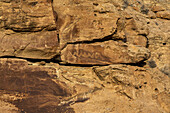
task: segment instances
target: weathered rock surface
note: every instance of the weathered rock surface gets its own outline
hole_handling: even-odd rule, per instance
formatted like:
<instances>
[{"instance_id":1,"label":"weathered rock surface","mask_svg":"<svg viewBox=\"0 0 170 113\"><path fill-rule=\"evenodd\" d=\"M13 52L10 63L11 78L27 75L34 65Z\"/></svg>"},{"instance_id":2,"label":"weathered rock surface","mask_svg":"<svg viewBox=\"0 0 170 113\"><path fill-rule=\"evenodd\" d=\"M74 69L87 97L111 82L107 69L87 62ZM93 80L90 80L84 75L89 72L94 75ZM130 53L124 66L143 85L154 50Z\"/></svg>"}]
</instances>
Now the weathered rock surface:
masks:
<instances>
[{"instance_id":1,"label":"weathered rock surface","mask_svg":"<svg viewBox=\"0 0 170 113\"><path fill-rule=\"evenodd\" d=\"M15 105L19 110L18 112L37 113L56 113L56 112L60 113L67 112L71 113L75 111L74 110L66 106L56 106L60 103L61 99L71 95L71 90L68 89L64 83L53 79L57 76L56 73L56 69L52 68L28 65L29 63L24 60L12 59L0 59L0 99L6 102L9 102Z\"/></svg>"},{"instance_id":2,"label":"weathered rock surface","mask_svg":"<svg viewBox=\"0 0 170 113\"><path fill-rule=\"evenodd\" d=\"M33 33L10 33L7 31L2 31L4 32L0 32L0 52L0 56L11 56L27 58L38 59L50 59L57 55L58 53L57 48L58 50L59 45L58 44L58 40L56 31L45 31Z\"/></svg>"},{"instance_id":3,"label":"weathered rock surface","mask_svg":"<svg viewBox=\"0 0 170 113\"><path fill-rule=\"evenodd\" d=\"M149 30L148 32L147 26L143 25L140 21L139 23L136 18L138 17L132 15L129 13L122 13L123 17L119 20L117 24L118 24L117 32L116 35L120 33L118 32L122 32L126 38L126 41L130 43L130 44L139 45L145 47L147 47L147 35L149 34Z\"/></svg>"},{"instance_id":4,"label":"weathered rock surface","mask_svg":"<svg viewBox=\"0 0 170 113\"><path fill-rule=\"evenodd\" d=\"M49 30L54 30L56 29L55 20L52 9L50 1L48 3L48 0L34 0L36 1L28 0L24 1L16 0L1 0L0 3L0 19L1 23L0 24L0 28L11 29L18 32L23 31L28 31L26 32L35 31L40 31L44 29Z\"/></svg>"},{"instance_id":5,"label":"weathered rock surface","mask_svg":"<svg viewBox=\"0 0 170 113\"><path fill-rule=\"evenodd\" d=\"M169 0L61 0L0 0L0 58L0 74L0 112L5 113L83 113L169 113L170 111L170 62L170 48L169 31L170 27L169 14L170 9Z\"/></svg>"},{"instance_id":6,"label":"weathered rock surface","mask_svg":"<svg viewBox=\"0 0 170 113\"><path fill-rule=\"evenodd\" d=\"M59 31L61 45L65 44L69 42L84 41L88 41L96 39L101 39L105 37L113 34L116 30L117 26L117 22L120 17L120 16L117 11L115 6L111 3L100 0L93 1L89 0L81 0L83 1L78 0L74 1L70 0L62 0L64 1L58 0L54 0L53 3L54 11L58 14L58 18L57 23ZM123 37L117 37L120 38L125 38Z\"/></svg>"},{"instance_id":7,"label":"weathered rock surface","mask_svg":"<svg viewBox=\"0 0 170 113\"><path fill-rule=\"evenodd\" d=\"M100 42L89 44L68 44L61 52L61 60L67 63L72 64L80 64L99 65L110 64L121 63L136 63L149 58L150 57L150 53L149 50L143 47L139 46L132 45L130 44L126 44L122 42L111 41L108 41L104 42Z\"/></svg>"},{"instance_id":8,"label":"weathered rock surface","mask_svg":"<svg viewBox=\"0 0 170 113\"><path fill-rule=\"evenodd\" d=\"M39 66L35 63L27 62L25 60L11 59L1 59L0 68L1 73L0 75L1 79L0 86L0 98L3 104L8 102L10 106L8 111L21 112L38 113L42 112L57 113L70 112L68 113L92 112L96 113L100 112L104 113L105 112L118 113L116 112L125 113L135 113L136 111L144 113L149 112L154 112L158 113L165 112L165 113L169 111L169 95L168 93L170 88L169 85L169 77L160 72L158 72L156 68L153 69L146 66L144 67L130 66L123 64L104 66L87 67L63 66L58 65L54 63L45 64L45 66ZM7 110L7 107L2 107L2 108Z\"/></svg>"},{"instance_id":9,"label":"weathered rock surface","mask_svg":"<svg viewBox=\"0 0 170 113\"><path fill-rule=\"evenodd\" d=\"M5 102L1 100L0 101L0 112L3 113L18 113L18 109L19 108L15 107L15 105L13 105L7 102Z\"/></svg>"},{"instance_id":10,"label":"weathered rock surface","mask_svg":"<svg viewBox=\"0 0 170 113\"><path fill-rule=\"evenodd\" d=\"M161 12L157 12L156 15L157 17L165 19L169 19L170 21L170 11L159 11Z\"/></svg>"},{"instance_id":11,"label":"weathered rock surface","mask_svg":"<svg viewBox=\"0 0 170 113\"><path fill-rule=\"evenodd\" d=\"M1 30L0 35L0 56L11 56L27 58L40 59L50 59L57 55L58 54L57 49L59 46L57 34L56 29L55 19L50 1L42 0L33 1L29 0L24 1L14 0L16 1L2 0L4 1L0 1L0 26Z\"/></svg>"},{"instance_id":12,"label":"weathered rock surface","mask_svg":"<svg viewBox=\"0 0 170 113\"><path fill-rule=\"evenodd\" d=\"M150 112L158 113L165 112L165 113L169 112L169 104L170 100L168 96L169 88L169 77L160 73L155 73L148 69L134 66L120 65L109 65L111 66L98 67L94 67L93 69L96 74L102 82L102 83L104 87L103 89L96 92L91 96L90 97L89 101L72 105L72 106L75 110L76 113L87 111L85 112L92 113L90 112L96 113L100 112L103 113L107 112L108 113L134 113L138 112L145 113L152 113ZM164 95L165 97L162 96Z\"/></svg>"}]
</instances>

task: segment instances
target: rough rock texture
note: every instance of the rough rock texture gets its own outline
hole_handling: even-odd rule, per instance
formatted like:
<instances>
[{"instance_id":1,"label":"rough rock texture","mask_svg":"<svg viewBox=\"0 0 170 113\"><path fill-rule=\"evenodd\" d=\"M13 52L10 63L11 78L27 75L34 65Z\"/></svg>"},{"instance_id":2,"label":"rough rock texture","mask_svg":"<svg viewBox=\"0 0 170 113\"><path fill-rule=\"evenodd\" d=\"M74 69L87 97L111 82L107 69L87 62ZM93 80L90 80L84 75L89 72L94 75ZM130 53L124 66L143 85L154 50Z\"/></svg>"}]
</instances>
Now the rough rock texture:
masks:
<instances>
[{"instance_id":1,"label":"rough rock texture","mask_svg":"<svg viewBox=\"0 0 170 113\"><path fill-rule=\"evenodd\" d=\"M17 0L12 1L10 0L1 0L0 3L0 30L1 28L0 37L0 56L12 56L28 58L41 59L50 59L57 55L58 54L57 49L59 46L56 28L55 18L50 1L42 0L38 0L34 1L30 0L23 1Z\"/></svg>"},{"instance_id":2,"label":"rough rock texture","mask_svg":"<svg viewBox=\"0 0 170 113\"><path fill-rule=\"evenodd\" d=\"M58 40L56 35L56 31L45 31L33 33L22 33L7 34L4 32L8 32L7 33L9 32L7 31L3 32L0 32L0 35L3 37L0 37L1 42L0 43L0 56L11 56L27 58L38 59L50 59L57 55L58 54L57 50L58 46Z\"/></svg>"},{"instance_id":3,"label":"rough rock texture","mask_svg":"<svg viewBox=\"0 0 170 113\"><path fill-rule=\"evenodd\" d=\"M85 64L102 65L107 64L124 63L136 63L149 58L150 56L149 50L143 47L139 46L132 45L130 44L126 44L121 42L111 41L107 41L101 43L101 42L89 44L68 44L65 49L64 48L61 52L61 60L71 64Z\"/></svg>"},{"instance_id":4,"label":"rough rock texture","mask_svg":"<svg viewBox=\"0 0 170 113\"><path fill-rule=\"evenodd\" d=\"M0 113L91 113L170 113L170 70L170 23L169 19L170 9L170 0L33 0L0 0Z\"/></svg>"},{"instance_id":5,"label":"rough rock texture","mask_svg":"<svg viewBox=\"0 0 170 113\"><path fill-rule=\"evenodd\" d=\"M24 1L16 0L1 0L1 6L0 10L1 12L0 17L1 15L0 21L1 19L0 28L10 29L18 32L23 31L28 31L26 32L35 31L40 31L44 29L48 30L52 30L56 29L53 13L51 5L51 3L46 0L34 0L36 1L28 0Z\"/></svg>"},{"instance_id":6,"label":"rough rock texture","mask_svg":"<svg viewBox=\"0 0 170 113\"><path fill-rule=\"evenodd\" d=\"M62 45L69 42L86 41L97 39L101 39L105 37L113 34L116 30L117 26L117 22L120 17L120 16L116 10L115 6L111 3L107 3L102 1L102 0L97 1L85 0L80 1L80 0L73 1L71 0L63 0L65 1L58 0L54 0L53 3L54 10L58 15L57 23L59 31L60 38L61 44ZM124 37L119 37L122 38Z\"/></svg>"},{"instance_id":7,"label":"rough rock texture","mask_svg":"<svg viewBox=\"0 0 170 113\"><path fill-rule=\"evenodd\" d=\"M157 12L156 15L157 17L170 20L170 12L168 11L159 11L161 12Z\"/></svg>"},{"instance_id":8,"label":"rough rock texture","mask_svg":"<svg viewBox=\"0 0 170 113\"><path fill-rule=\"evenodd\" d=\"M71 93L68 88L67 90L66 84L63 83L57 80L53 80L57 75L54 73L56 72L55 68L47 68L36 66L30 66L25 60L11 59L1 59L0 62L0 87L1 91L0 92L1 93L0 100L10 102L20 109L19 113L20 112L35 113L47 113L64 112L68 111L70 113L74 111L70 108L62 106L60 107L57 106L61 100L61 97L66 97L71 95Z\"/></svg>"}]
</instances>

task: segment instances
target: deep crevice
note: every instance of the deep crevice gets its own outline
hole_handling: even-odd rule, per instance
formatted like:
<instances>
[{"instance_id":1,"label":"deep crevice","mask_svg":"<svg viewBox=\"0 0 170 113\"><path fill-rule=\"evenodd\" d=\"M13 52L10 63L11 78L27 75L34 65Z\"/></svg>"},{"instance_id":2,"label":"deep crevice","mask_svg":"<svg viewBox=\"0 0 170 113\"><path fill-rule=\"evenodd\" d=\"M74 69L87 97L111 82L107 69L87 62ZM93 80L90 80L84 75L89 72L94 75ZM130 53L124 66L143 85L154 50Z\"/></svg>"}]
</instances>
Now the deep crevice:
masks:
<instances>
[{"instance_id":1,"label":"deep crevice","mask_svg":"<svg viewBox=\"0 0 170 113\"><path fill-rule=\"evenodd\" d=\"M59 65L68 66L81 67L87 67L100 66L107 66L111 64L102 64L104 65L100 64L102 65L97 64L99 65L95 64L96 65L90 64L71 64L65 63L67 64L63 64L59 62L58 61Z\"/></svg>"},{"instance_id":2,"label":"deep crevice","mask_svg":"<svg viewBox=\"0 0 170 113\"><path fill-rule=\"evenodd\" d=\"M149 40L146 34L137 34L143 36L147 39L146 45L146 48L149 48Z\"/></svg>"},{"instance_id":3,"label":"deep crevice","mask_svg":"<svg viewBox=\"0 0 170 113\"><path fill-rule=\"evenodd\" d=\"M32 33L46 31L56 31L56 28L48 29L48 25L47 27L43 27L43 28L39 30L35 30L35 31L32 29L37 28L39 27L26 28L22 28L22 30L18 30L11 28L4 27L5 30L11 30L16 33Z\"/></svg>"},{"instance_id":4,"label":"deep crevice","mask_svg":"<svg viewBox=\"0 0 170 113\"><path fill-rule=\"evenodd\" d=\"M69 44L87 44L99 42L103 42L111 40L116 41L121 40L119 41L124 41L121 39L113 39L115 38L111 36L113 35L108 35L110 36L107 36L101 39L94 39L90 41L82 41L70 42L66 43Z\"/></svg>"},{"instance_id":5,"label":"deep crevice","mask_svg":"<svg viewBox=\"0 0 170 113\"><path fill-rule=\"evenodd\" d=\"M39 59L27 58L12 56L6 56L0 57L0 60L2 58L6 58L11 59L9 58L14 59L21 59L25 60L29 62L35 63L40 62L51 63L49 62L57 63L62 66L66 66L81 67L86 67L101 66L106 66L120 64L128 65L132 66L143 67L148 63L144 62L145 60L135 63L122 63L108 64L76 64L62 63L61 59L60 59L59 55L55 56L54 58L48 59Z\"/></svg>"},{"instance_id":6,"label":"deep crevice","mask_svg":"<svg viewBox=\"0 0 170 113\"><path fill-rule=\"evenodd\" d=\"M135 63L119 63L122 64L129 65L132 66L143 67L148 64L144 61L146 60L142 60L142 61Z\"/></svg>"},{"instance_id":7,"label":"deep crevice","mask_svg":"<svg viewBox=\"0 0 170 113\"><path fill-rule=\"evenodd\" d=\"M2 58L15 59L19 59L28 60L26 61L34 63L38 62L42 62L43 61L47 63L53 62L53 59L40 59L26 58L13 56L2 56L1 58L0 56L0 60ZM57 63L57 62L56 61L56 63Z\"/></svg>"}]
</instances>

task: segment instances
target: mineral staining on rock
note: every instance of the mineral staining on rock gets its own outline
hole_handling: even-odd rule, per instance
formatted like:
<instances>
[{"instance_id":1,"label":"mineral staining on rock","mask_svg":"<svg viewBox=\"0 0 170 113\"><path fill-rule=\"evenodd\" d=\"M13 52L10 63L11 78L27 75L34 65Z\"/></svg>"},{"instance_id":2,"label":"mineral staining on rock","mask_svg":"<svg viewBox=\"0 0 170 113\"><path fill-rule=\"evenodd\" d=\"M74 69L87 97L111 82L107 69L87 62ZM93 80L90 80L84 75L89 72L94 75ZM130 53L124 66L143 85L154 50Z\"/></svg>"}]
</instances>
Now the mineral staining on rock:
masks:
<instances>
[{"instance_id":1,"label":"mineral staining on rock","mask_svg":"<svg viewBox=\"0 0 170 113\"><path fill-rule=\"evenodd\" d=\"M44 0L31 1L31 0L22 1L16 0L12 1L4 0L0 2L0 30L0 57L7 56L12 56L25 58L40 59L50 59L57 55L58 53L57 49L58 51L59 44L57 35L55 19L53 13L51 2Z\"/></svg>"},{"instance_id":2,"label":"mineral staining on rock","mask_svg":"<svg viewBox=\"0 0 170 113\"><path fill-rule=\"evenodd\" d=\"M170 56L169 46L170 42L169 38L170 34L169 29L170 24L169 17L169 0L76 0L0 0L0 58L0 68L0 112L11 113L19 113L23 112L30 113L81 113L85 112L92 113L134 113L138 112L143 113L169 113L170 109L169 105L170 101L169 95L170 67Z\"/></svg>"},{"instance_id":3,"label":"mineral staining on rock","mask_svg":"<svg viewBox=\"0 0 170 113\"><path fill-rule=\"evenodd\" d=\"M60 102L61 101L60 97L66 97L71 95L71 92L67 89L63 83L57 80L53 81L54 78L56 73L55 74L56 69L54 68L49 68L37 66L32 66L27 64L29 63L25 60L13 59L9 59L3 58L5 59L0 59L0 89L6 92L4 92L0 91L0 100L9 102L13 103L16 107L20 108L19 109L18 113L22 112L33 113L45 113L49 112L52 113L61 112L68 112L73 113L73 109L69 108L69 106L65 107L63 106L59 107L57 106ZM7 95L11 96L11 98L5 98L6 96Z\"/></svg>"},{"instance_id":4,"label":"mineral staining on rock","mask_svg":"<svg viewBox=\"0 0 170 113\"><path fill-rule=\"evenodd\" d=\"M67 63L74 64L80 64L99 65L112 64L123 63L136 63L149 58L150 57L150 53L148 49L145 48L140 46L136 46L131 44L126 44L122 42L111 41L108 41L104 42L99 42L88 44L68 44L61 52L61 60Z\"/></svg>"},{"instance_id":5,"label":"mineral staining on rock","mask_svg":"<svg viewBox=\"0 0 170 113\"><path fill-rule=\"evenodd\" d=\"M0 56L12 56L25 58L38 59L50 59L54 57L54 56L58 54L57 49L58 51L59 44L58 46L57 32L55 31L41 31L43 32L39 32L31 33L33 32L27 33L14 33L8 34L4 32L0 32L0 35L4 37L0 37L1 42L0 43Z\"/></svg>"},{"instance_id":6,"label":"mineral staining on rock","mask_svg":"<svg viewBox=\"0 0 170 113\"><path fill-rule=\"evenodd\" d=\"M0 8L2 10L1 19L0 17L1 22L0 24L0 28L11 29L18 32L28 31L26 32L35 31L40 31L44 29L49 30L55 30L56 28L52 9L51 4L45 0L37 0L33 1L29 0L23 1L17 0L11 1L7 0L3 0L1 2L0 0L1 5Z\"/></svg>"},{"instance_id":7,"label":"mineral staining on rock","mask_svg":"<svg viewBox=\"0 0 170 113\"><path fill-rule=\"evenodd\" d=\"M58 15L58 19L57 23L59 31L61 46L69 42L84 41L88 41L96 39L101 39L105 37L113 34L116 30L117 26L117 22L120 17L120 16L115 7L112 3L101 1L94 1L98 4L97 5L91 1L90 0L82 1L70 1L64 0L62 1L58 0L54 0L53 3L54 11L56 11Z\"/></svg>"}]
</instances>

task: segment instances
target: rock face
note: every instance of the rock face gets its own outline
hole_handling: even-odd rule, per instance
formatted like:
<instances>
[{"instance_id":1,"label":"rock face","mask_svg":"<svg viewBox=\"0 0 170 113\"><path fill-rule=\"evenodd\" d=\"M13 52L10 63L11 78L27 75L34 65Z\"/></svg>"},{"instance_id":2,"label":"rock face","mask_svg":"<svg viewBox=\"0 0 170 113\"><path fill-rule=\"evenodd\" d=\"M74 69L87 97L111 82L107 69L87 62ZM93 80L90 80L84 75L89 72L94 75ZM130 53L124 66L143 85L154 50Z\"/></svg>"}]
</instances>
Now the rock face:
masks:
<instances>
[{"instance_id":1,"label":"rock face","mask_svg":"<svg viewBox=\"0 0 170 113\"><path fill-rule=\"evenodd\" d=\"M1 3L1 9L0 7L1 12L0 16L1 16L0 20L1 20L0 28L10 29L18 32L23 31L28 31L26 32L35 31L40 31L44 29L49 30L55 30L56 28L52 9L51 4L51 3L46 0L38 0L34 1L28 0L24 1L16 0L13 1L9 0L2 0ZM47 10L44 10L45 9Z\"/></svg>"},{"instance_id":2,"label":"rock face","mask_svg":"<svg viewBox=\"0 0 170 113\"><path fill-rule=\"evenodd\" d=\"M29 0L23 1L16 0L12 1L6 0L2 0L4 1L0 1L0 30L1 28L0 37L0 56L11 56L27 58L40 59L50 59L57 55L58 54L57 49L59 46L56 28L55 18L50 1L42 0L33 1Z\"/></svg>"},{"instance_id":3,"label":"rock face","mask_svg":"<svg viewBox=\"0 0 170 113\"><path fill-rule=\"evenodd\" d=\"M156 14L157 17L170 20L170 12L168 11L161 11L157 13Z\"/></svg>"},{"instance_id":4,"label":"rock face","mask_svg":"<svg viewBox=\"0 0 170 113\"><path fill-rule=\"evenodd\" d=\"M146 48L129 44L130 45L128 45L124 43L112 41L107 41L100 43L100 42L92 44L68 44L65 49L64 48L62 52L61 50L61 60L71 64L86 64L101 65L108 64L125 63L136 63L149 58L150 57L150 53L149 52Z\"/></svg>"},{"instance_id":5,"label":"rock face","mask_svg":"<svg viewBox=\"0 0 170 113\"><path fill-rule=\"evenodd\" d=\"M58 26L61 44L65 44L69 42L83 41L87 41L97 39L101 39L107 36L114 34L116 30L117 26L117 22L120 17L120 16L117 11L115 6L111 3L107 3L102 1L103 0L98 0L93 2L90 0L81 0L83 1L76 0L78 1L66 0L61 1L59 0L54 0L53 3L54 11L57 12L58 16L57 24Z\"/></svg>"},{"instance_id":6,"label":"rock face","mask_svg":"<svg viewBox=\"0 0 170 113\"><path fill-rule=\"evenodd\" d=\"M54 57L54 56L58 54L57 50L58 46L58 40L56 35L56 31L42 31L44 32L28 33L22 33L24 34L19 33L9 34L9 35L2 32L0 34L3 37L0 37L1 42L0 43L1 47L0 48L0 56L11 56L27 58L38 59L50 59Z\"/></svg>"},{"instance_id":7,"label":"rock face","mask_svg":"<svg viewBox=\"0 0 170 113\"><path fill-rule=\"evenodd\" d=\"M18 112L23 112L22 109L24 109L24 112L32 113L49 112L49 113L62 112L72 112L74 111L70 108L66 108L65 106L60 107L56 106L60 103L60 96L66 97L71 95L71 92L66 87L64 83L52 79L57 76L55 73L56 70L53 68L47 68L35 66L31 66L24 60L12 59L1 59L0 62L0 74L1 72L0 79L0 84L1 94L0 99L4 101L11 102L17 107L20 109Z\"/></svg>"},{"instance_id":8,"label":"rock face","mask_svg":"<svg viewBox=\"0 0 170 113\"><path fill-rule=\"evenodd\" d=\"M94 67L93 70L102 82L102 83L105 88L102 90L100 90L95 93L91 96L91 100L84 102L86 103L74 104L73 107L74 107L76 112L81 112L86 111L90 113L91 112L96 112L94 113L101 112L116 113L120 112L121 113L131 113L140 112L144 113L157 112L155 113L168 112L169 110L169 106L168 104L169 100L163 100L163 98L160 102L158 98L162 98L163 97L159 95L167 95L169 87L167 83L169 79L166 75L161 75L163 74L156 75L152 72L150 70L146 70L145 68L131 66L123 65L109 65L111 66L98 67ZM159 84L158 81L159 81L157 77L161 79ZM162 108L157 106L161 105L163 107ZM138 108L136 109L133 108Z\"/></svg>"},{"instance_id":9,"label":"rock face","mask_svg":"<svg viewBox=\"0 0 170 113\"><path fill-rule=\"evenodd\" d=\"M170 113L170 62L169 39L170 34L169 30L170 23L169 19L170 7L168 0L78 0L0 0L0 112L9 113L139 113Z\"/></svg>"}]
</instances>

